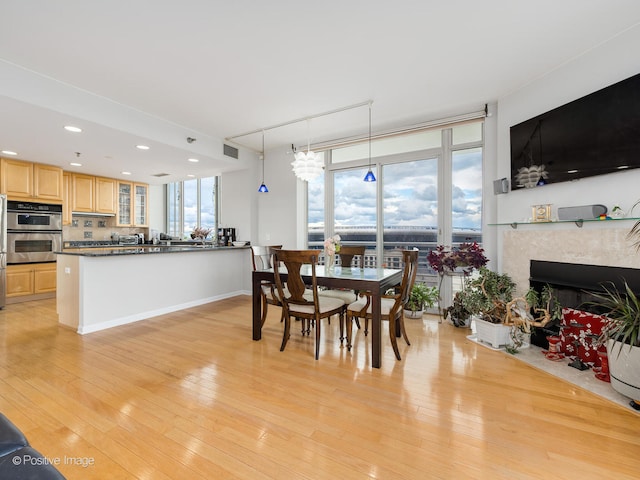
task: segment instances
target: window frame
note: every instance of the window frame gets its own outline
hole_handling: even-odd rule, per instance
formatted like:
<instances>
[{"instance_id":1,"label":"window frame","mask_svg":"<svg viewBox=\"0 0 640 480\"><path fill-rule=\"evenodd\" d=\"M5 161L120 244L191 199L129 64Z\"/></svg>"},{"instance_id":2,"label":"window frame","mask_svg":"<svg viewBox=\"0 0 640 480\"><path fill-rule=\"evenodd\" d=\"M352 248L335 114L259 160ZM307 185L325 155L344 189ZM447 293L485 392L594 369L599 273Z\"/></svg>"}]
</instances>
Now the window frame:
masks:
<instances>
[{"instance_id":1,"label":"window frame","mask_svg":"<svg viewBox=\"0 0 640 480\"><path fill-rule=\"evenodd\" d=\"M188 239L189 232L185 231L184 192L184 186L185 182L190 182L195 179L189 179L187 180L165 184L166 212L165 222L167 226L167 233L171 236L177 237L181 239ZM206 177L206 179L214 177L214 182L213 187L215 192L214 199L214 225L211 226L213 235L217 235L218 227L218 220L220 217L220 190L219 186L220 176ZM202 213L202 178L196 178L196 201L197 205L196 222L196 227L201 227ZM174 197L171 191L172 186L176 188L177 194L177 206L173 203ZM171 221L171 212L177 209L178 215L178 220ZM179 231L174 231L172 225L176 223L180 226Z\"/></svg>"}]
</instances>

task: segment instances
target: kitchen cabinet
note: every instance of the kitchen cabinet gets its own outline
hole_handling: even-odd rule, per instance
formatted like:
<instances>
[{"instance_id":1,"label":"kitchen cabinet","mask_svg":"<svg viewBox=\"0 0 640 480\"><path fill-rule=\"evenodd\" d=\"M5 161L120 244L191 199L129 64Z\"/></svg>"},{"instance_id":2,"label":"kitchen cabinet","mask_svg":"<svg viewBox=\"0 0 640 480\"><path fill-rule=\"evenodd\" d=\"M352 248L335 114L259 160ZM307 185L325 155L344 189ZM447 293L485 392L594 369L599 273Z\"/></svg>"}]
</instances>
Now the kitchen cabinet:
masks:
<instances>
[{"instance_id":1,"label":"kitchen cabinet","mask_svg":"<svg viewBox=\"0 0 640 480\"><path fill-rule=\"evenodd\" d=\"M95 212L94 200L95 194L95 177L89 175L73 173L71 177L71 186L72 212L82 212L91 213Z\"/></svg>"},{"instance_id":2,"label":"kitchen cabinet","mask_svg":"<svg viewBox=\"0 0 640 480\"><path fill-rule=\"evenodd\" d=\"M56 201L62 201L63 197L63 171L61 168L50 165L38 164L33 164L34 174L34 188L35 198L41 200Z\"/></svg>"},{"instance_id":3,"label":"kitchen cabinet","mask_svg":"<svg viewBox=\"0 0 640 480\"><path fill-rule=\"evenodd\" d=\"M70 193L71 201L71 212L95 213L116 215L116 187L117 181L111 178L97 177L89 175L72 173L71 176Z\"/></svg>"},{"instance_id":4,"label":"kitchen cabinet","mask_svg":"<svg viewBox=\"0 0 640 480\"><path fill-rule=\"evenodd\" d=\"M14 265L8 265L6 271L6 296L9 298L48 293L56 291L56 269L57 265L54 261L53 263L41 263Z\"/></svg>"},{"instance_id":5,"label":"kitchen cabinet","mask_svg":"<svg viewBox=\"0 0 640 480\"><path fill-rule=\"evenodd\" d=\"M134 226L143 227L148 226L148 185L129 182L118 182L118 201L117 226Z\"/></svg>"},{"instance_id":6,"label":"kitchen cabinet","mask_svg":"<svg viewBox=\"0 0 640 480\"><path fill-rule=\"evenodd\" d=\"M72 221L72 207L71 188L72 190L71 179L72 175L68 172L64 172L63 177L63 206L62 221L63 225L70 225Z\"/></svg>"},{"instance_id":7,"label":"kitchen cabinet","mask_svg":"<svg viewBox=\"0 0 640 480\"><path fill-rule=\"evenodd\" d=\"M94 204L96 213L109 214L116 214L116 196L117 182L115 179L100 177L95 177L95 200Z\"/></svg>"},{"instance_id":8,"label":"kitchen cabinet","mask_svg":"<svg viewBox=\"0 0 640 480\"><path fill-rule=\"evenodd\" d=\"M63 201L63 171L60 167L4 158L1 161L0 174L1 180L0 185L1 193L5 193L11 199L27 199L35 201L59 203Z\"/></svg>"}]
</instances>

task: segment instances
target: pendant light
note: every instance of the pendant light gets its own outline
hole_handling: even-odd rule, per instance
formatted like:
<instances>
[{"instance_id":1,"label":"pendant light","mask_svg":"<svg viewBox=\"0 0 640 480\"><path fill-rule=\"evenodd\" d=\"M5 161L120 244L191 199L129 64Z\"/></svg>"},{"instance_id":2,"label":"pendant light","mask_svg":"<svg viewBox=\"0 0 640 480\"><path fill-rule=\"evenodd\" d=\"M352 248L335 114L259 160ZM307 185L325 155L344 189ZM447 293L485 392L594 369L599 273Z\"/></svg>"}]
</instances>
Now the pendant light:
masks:
<instances>
[{"instance_id":1,"label":"pendant light","mask_svg":"<svg viewBox=\"0 0 640 480\"><path fill-rule=\"evenodd\" d=\"M296 176L302 180L307 182L317 177L323 173L324 165L324 160L321 156L310 150L310 120L307 118L308 134L308 144L307 153L301 152L296 152L294 156L295 160L291 162L292 168Z\"/></svg>"},{"instance_id":2,"label":"pendant light","mask_svg":"<svg viewBox=\"0 0 640 480\"><path fill-rule=\"evenodd\" d=\"M364 179L365 182L375 182L376 180L374 173L372 172L371 161L371 102L369 102L369 133L368 142L369 156L368 154L369 160L369 166L368 171L365 176Z\"/></svg>"},{"instance_id":3,"label":"pendant light","mask_svg":"<svg viewBox=\"0 0 640 480\"><path fill-rule=\"evenodd\" d=\"M263 193L268 193L268 189L264 181L264 167L266 158L265 151L264 130L262 132L262 182L258 190L258 192Z\"/></svg>"}]
</instances>

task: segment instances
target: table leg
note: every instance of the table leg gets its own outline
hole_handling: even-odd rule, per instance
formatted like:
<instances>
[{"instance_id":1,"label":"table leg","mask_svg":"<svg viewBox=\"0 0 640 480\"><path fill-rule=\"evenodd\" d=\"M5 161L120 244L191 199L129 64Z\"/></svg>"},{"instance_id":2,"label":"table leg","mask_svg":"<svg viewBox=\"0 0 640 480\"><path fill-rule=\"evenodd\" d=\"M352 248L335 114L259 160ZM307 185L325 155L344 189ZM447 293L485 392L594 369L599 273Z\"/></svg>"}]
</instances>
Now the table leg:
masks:
<instances>
[{"instance_id":1,"label":"table leg","mask_svg":"<svg viewBox=\"0 0 640 480\"><path fill-rule=\"evenodd\" d=\"M261 283L260 279L253 275L252 280L252 332L253 330L252 338L257 341L261 339L261 313L261 297L260 293L261 287Z\"/></svg>"},{"instance_id":2,"label":"table leg","mask_svg":"<svg viewBox=\"0 0 640 480\"><path fill-rule=\"evenodd\" d=\"M381 330L382 332L381 323L381 301L380 292L373 291L371 296L372 306L371 336L372 346L372 364L373 368L381 368Z\"/></svg>"}]
</instances>

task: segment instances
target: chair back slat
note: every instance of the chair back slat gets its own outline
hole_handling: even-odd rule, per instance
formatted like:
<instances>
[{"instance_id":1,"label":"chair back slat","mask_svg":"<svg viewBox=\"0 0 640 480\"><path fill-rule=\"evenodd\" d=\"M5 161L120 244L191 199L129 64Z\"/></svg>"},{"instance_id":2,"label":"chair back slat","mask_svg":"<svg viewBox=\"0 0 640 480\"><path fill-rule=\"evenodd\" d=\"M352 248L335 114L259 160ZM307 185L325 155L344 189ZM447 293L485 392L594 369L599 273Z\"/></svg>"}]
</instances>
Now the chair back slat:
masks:
<instances>
[{"instance_id":1,"label":"chair back slat","mask_svg":"<svg viewBox=\"0 0 640 480\"><path fill-rule=\"evenodd\" d=\"M259 246L251 246L252 256L253 270L267 270L273 267L272 254L273 256L273 249L278 249L282 247L282 245L264 246Z\"/></svg>"},{"instance_id":2,"label":"chair back slat","mask_svg":"<svg viewBox=\"0 0 640 480\"><path fill-rule=\"evenodd\" d=\"M411 292L414 285L417 273L419 250L402 250L404 266L400 292L401 292L401 303L404 307L408 303Z\"/></svg>"},{"instance_id":3,"label":"chair back slat","mask_svg":"<svg viewBox=\"0 0 640 480\"><path fill-rule=\"evenodd\" d=\"M277 265L282 265L286 268L287 278L285 283L280 267L275 269L275 279L279 294L285 303L305 305L317 304L316 266L318 261L319 250L279 250L274 250L274 263ZM302 277L301 270L302 266L307 264L311 265L312 275L312 286L314 297L313 301L308 300L304 296L306 289L306 283Z\"/></svg>"},{"instance_id":4,"label":"chair back slat","mask_svg":"<svg viewBox=\"0 0 640 480\"><path fill-rule=\"evenodd\" d=\"M363 267L364 263L365 246L348 246L342 245L338 254L342 267L352 267L353 257L360 256L360 266Z\"/></svg>"}]
</instances>

